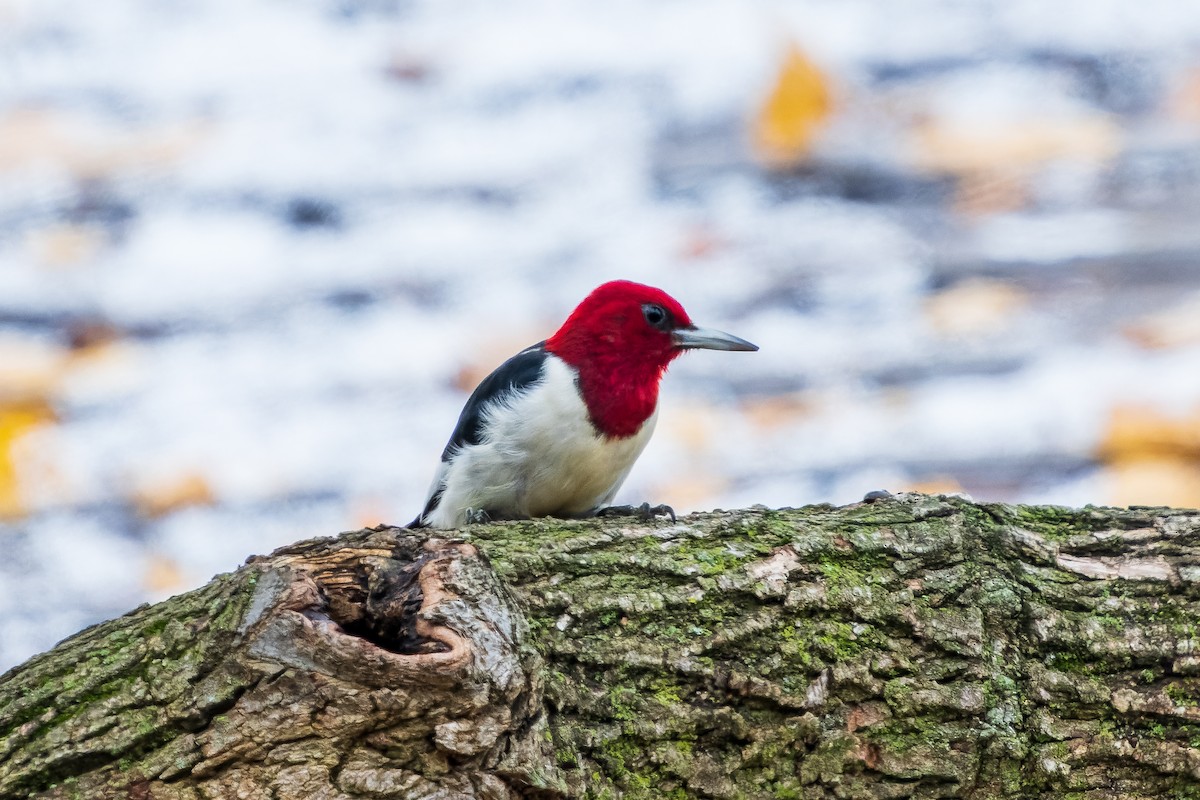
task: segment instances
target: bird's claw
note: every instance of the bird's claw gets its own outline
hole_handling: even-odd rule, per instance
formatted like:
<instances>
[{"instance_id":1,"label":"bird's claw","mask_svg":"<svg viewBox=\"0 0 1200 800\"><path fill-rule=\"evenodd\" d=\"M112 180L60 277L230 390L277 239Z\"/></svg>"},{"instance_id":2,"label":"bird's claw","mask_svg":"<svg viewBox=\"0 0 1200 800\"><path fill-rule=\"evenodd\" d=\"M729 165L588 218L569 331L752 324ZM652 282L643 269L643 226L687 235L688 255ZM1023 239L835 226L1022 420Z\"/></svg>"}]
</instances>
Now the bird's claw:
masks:
<instances>
[{"instance_id":1,"label":"bird's claw","mask_svg":"<svg viewBox=\"0 0 1200 800\"><path fill-rule=\"evenodd\" d=\"M648 522L658 516L669 516L672 522L676 522L676 516L674 511L670 506L662 504L651 506L647 501L638 506L629 505L615 506L607 506L598 510L595 515L599 517L628 516L635 517L644 522Z\"/></svg>"},{"instance_id":2,"label":"bird's claw","mask_svg":"<svg viewBox=\"0 0 1200 800\"><path fill-rule=\"evenodd\" d=\"M469 524L484 524L492 522L493 518L486 510L482 509L467 508L465 511L466 522Z\"/></svg>"}]
</instances>

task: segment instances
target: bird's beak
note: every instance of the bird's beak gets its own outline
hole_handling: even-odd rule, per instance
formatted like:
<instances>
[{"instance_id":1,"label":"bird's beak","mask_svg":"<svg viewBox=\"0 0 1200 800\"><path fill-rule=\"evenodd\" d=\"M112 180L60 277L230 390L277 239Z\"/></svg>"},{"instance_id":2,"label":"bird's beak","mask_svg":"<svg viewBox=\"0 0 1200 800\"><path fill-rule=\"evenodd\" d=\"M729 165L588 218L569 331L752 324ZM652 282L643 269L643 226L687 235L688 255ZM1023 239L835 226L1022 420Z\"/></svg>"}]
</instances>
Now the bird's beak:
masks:
<instances>
[{"instance_id":1,"label":"bird's beak","mask_svg":"<svg viewBox=\"0 0 1200 800\"><path fill-rule=\"evenodd\" d=\"M681 349L706 349L732 351L758 351L758 346L731 334L712 329L692 327L676 329L671 333L674 344Z\"/></svg>"}]
</instances>

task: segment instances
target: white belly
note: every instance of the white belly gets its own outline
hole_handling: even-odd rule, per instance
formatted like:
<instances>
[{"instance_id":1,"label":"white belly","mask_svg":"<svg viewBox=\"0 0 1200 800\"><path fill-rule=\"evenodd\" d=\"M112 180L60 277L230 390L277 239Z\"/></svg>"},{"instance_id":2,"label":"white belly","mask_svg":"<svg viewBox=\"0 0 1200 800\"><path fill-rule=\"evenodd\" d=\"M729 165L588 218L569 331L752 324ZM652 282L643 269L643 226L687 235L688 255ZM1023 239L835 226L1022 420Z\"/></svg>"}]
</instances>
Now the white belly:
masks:
<instances>
[{"instance_id":1,"label":"white belly","mask_svg":"<svg viewBox=\"0 0 1200 800\"><path fill-rule=\"evenodd\" d=\"M597 435L588 418L586 408L575 387L573 371L553 357L547 361L545 383L511 401L514 413L490 414L482 443L463 448L445 475L445 487L437 508L427 521L434 527L458 527L466 522L466 509L486 510L499 517L579 516L610 502L650 438L656 421L656 411L633 436L617 440Z\"/></svg>"}]
</instances>

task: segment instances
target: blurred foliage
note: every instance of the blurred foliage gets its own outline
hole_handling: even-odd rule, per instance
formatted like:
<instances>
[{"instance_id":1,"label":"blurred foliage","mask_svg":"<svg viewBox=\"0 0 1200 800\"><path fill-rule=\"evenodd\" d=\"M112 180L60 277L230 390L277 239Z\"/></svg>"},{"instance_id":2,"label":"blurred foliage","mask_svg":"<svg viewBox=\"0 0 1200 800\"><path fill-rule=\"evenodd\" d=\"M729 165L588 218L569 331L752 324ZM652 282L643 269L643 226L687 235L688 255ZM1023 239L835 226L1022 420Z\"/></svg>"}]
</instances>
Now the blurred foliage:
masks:
<instances>
[{"instance_id":1,"label":"blurred foliage","mask_svg":"<svg viewBox=\"0 0 1200 800\"><path fill-rule=\"evenodd\" d=\"M26 502L22 484L22 471L19 467L20 449L25 436L41 427L54 422L57 417L47 401L40 399L28 399L7 405L0 404L0 519L19 517L26 512Z\"/></svg>"},{"instance_id":2,"label":"blurred foliage","mask_svg":"<svg viewBox=\"0 0 1200 800\"><path fill-rule=\"evenodd\" d=\"M834 100L827 76L794 42L788 48L778 72L774 86L754 119L752 129L753 144L757 156L768 166L778 169L786 169L802 163L809 154L813 140L822 125L834 111Z\"/></svg>"}]
</instances>

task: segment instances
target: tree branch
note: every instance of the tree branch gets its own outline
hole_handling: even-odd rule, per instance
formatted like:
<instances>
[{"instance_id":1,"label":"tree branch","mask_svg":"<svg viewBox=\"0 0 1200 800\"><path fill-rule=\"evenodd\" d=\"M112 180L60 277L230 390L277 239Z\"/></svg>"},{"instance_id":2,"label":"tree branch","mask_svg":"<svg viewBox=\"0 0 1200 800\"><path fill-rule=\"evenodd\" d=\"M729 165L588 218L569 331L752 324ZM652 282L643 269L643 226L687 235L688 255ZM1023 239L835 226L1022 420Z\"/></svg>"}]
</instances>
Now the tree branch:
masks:
<instances>
[{"instance_id":1,"label":"tree branch","mask_svg":"<svg viewBox=\"0 0 1200 800\"><path fill-rule=\"evenodd\" d=\"M714 798L1109 798L1200 797L1200 512L1162 509L1067 509L976 504L957 499L908 495L857 506L711 513L668 522L542 520L473 526L463 540L387 527L287 547L189 593L88 629L0 678L0 798L573 798L577 797Z\"/></svg>"}]
</instances>

